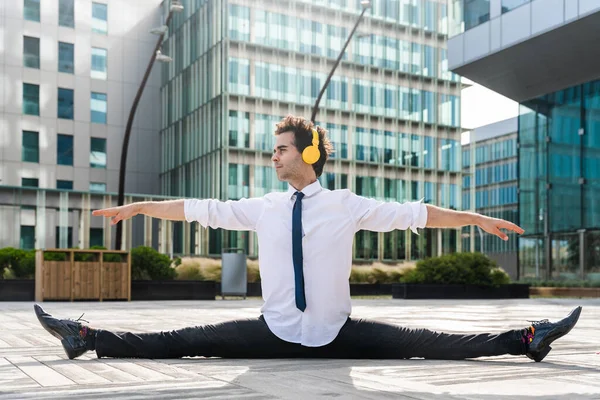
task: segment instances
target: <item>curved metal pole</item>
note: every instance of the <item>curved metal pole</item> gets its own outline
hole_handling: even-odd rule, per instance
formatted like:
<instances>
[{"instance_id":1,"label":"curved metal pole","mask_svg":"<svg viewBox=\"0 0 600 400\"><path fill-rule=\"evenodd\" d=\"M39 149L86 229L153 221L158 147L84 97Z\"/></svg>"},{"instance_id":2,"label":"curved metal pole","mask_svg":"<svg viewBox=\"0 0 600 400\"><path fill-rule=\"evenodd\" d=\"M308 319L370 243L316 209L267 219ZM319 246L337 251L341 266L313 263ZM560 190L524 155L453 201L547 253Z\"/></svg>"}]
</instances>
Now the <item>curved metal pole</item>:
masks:
<instances>
[{"instance_id":1,"label":"curved metal pole","mask_svg":"<svg viewBox=\"0 0 600 400\"><path fill-rule=\"evenodd\" d=\"M160 34L146 70L131 107L123 139L119 173L118 202L118 206L124 205L124 193L126 170L128 147L132 127L136 111L144 89L152 69L154 63L156 59L156 53L161 47L165 33ZM117 222L116 233L115 250L121 250L122 244L122 233L123 221ZM168 26L174 10L170 10L170 11L164 25Z\"/></svg>"},{"instance_id":2,"label":"curved metal pole","mask_svg":"<svg viewBox=\"0 0 600 400\"><path fill-rule=\"evenodd\" d=\"M327 88L332 77L343 56L348 45L354 34L364 15L366 11L369 7L364 7L352 30L337 58L335 63L326 80L318 96L313 108L311 118L311 122L315 122L316 117L320 101Z\"/></svg>"}]
</instances>

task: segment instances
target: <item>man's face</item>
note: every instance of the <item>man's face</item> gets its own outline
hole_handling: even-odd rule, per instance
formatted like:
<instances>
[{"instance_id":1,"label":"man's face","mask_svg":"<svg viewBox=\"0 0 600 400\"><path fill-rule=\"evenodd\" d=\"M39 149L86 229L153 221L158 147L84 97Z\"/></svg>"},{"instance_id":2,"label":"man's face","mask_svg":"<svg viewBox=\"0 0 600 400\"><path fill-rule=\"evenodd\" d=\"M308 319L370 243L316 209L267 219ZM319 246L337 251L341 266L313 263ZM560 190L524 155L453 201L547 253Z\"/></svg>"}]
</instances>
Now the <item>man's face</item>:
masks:
<instances>
[{"instance_id":1,"label":"man's face","mask_svg":"<svg viewBox=\"0 0 600 400\"><path fill-rule=\"evenodd\" d=\"M297 179L303 175L309 173L312 169L312 167L303 161L300 153L294 143L294 136L293 132L285 132L276 136L276 143L273 152L272 160L276 169L277 175L279 180L288 182Z\"/></svg>"}]
</instances>

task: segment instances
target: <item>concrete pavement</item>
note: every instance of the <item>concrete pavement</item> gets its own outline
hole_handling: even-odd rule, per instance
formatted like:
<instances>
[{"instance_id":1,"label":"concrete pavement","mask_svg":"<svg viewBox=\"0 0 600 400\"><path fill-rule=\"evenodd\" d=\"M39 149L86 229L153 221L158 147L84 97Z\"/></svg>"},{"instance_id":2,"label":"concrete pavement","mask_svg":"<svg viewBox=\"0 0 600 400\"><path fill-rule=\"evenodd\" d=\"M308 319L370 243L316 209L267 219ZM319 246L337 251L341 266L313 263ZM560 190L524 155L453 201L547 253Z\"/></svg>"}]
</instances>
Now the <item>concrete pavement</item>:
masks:
<instances>
[{"instance_id":1,"label":"concrete pavement","mask_svg":"<svg viewBox=\"0 0 600 400\"><path fill-rule=\"evenodd\" d=\"M0 399L91 398L140 399L154 398L299 399L335 398L380 399L557 399L600 399L600 299L529 299L523 300L458 301L420 300L353 300L353 317L371 318L400 325L452 332L496 332L525 326L528 320L563 318L576 305L584 305L580 321L570 334L554 343L552 351L542 363L535 363L525 357L503 356L464 361L410 360L232 360L212 358L192 358L168 360L97 359L92 351L76 361L67 359L58 340L42 329L33 312L33 303L0 302ZM84 312L92 327L139 332L176 329L187 326L257 316L261 302L257 300L70 303L44 303L43 307L54 316L76 318Z\"/></svg>"}]
</instances>

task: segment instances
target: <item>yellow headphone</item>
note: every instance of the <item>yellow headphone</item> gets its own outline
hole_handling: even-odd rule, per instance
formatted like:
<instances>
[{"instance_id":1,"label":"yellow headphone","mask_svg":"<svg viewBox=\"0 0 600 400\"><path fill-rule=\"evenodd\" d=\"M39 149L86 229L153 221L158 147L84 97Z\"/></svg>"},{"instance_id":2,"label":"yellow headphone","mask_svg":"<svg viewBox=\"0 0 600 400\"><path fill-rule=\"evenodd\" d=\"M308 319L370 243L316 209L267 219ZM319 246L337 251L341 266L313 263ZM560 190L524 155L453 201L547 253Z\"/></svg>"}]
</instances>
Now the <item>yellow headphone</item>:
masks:
<instances>
[{"instance_id":1,"label":"yellow headphone","mask_svg":"<svg viewBox=\"0 0 600 400\"><path fill-rule=\"evenodd\" d=\"M302 153L302 157L304 162L311 165L317 162L320 158L320 152L318 147L319 145L319 136L317 130L312 129L312 134L313 138L312 141L312 145L308 146L304 149Z\"/></svg>"}]
</instances>

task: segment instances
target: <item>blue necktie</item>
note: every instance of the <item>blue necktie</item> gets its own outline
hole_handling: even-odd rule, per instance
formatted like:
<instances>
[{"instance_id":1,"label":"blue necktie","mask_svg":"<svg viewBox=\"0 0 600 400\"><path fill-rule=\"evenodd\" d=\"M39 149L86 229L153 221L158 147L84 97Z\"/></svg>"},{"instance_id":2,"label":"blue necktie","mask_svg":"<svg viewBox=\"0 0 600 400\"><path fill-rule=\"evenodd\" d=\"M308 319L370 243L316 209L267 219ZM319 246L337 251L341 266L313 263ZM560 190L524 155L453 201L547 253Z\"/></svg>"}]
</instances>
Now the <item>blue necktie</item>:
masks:
<instances>
[{"instance_id":1,"label":"blue necktie","mask_svg":"<svg viewBox=\"0 0 600 400\"><path fill-rule=\"evenodd\" d=\"M296 192L296 200L293 208L292 219L292 237L293 259L295 278L295 295L296 305L299 310L304 311L306 307L306 302L304 290L303 265L302 232L302 199L305 195L301 192Z\"/></svg>"}]
</instances>

